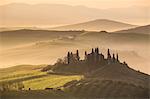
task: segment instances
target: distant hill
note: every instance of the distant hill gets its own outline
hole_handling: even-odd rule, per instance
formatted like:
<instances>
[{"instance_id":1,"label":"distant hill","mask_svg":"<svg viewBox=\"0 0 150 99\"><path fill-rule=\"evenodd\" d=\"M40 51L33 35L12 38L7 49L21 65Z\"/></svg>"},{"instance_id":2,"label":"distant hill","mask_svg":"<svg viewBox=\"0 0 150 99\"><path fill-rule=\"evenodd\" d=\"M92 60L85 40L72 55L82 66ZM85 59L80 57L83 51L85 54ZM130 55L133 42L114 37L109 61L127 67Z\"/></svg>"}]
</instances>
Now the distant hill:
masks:
<instances>
[{"instance_id":1,"label":"distant hill","mask_svg":"<svg viewBox=\"0 0 150 99\"><path fill-rule=\"evenodd\" d=\"M117 33L135 33L146 34L150 34L150 25L145 25L147 26L141 26L129 29L125 30L117 31Z\"/></svg>"},{"instance_id":2,"label":"distant hill","mask_svg":"<svg viewBox=\"0 0 150 99\"><path fill-rule=\"evenodd\" d=\"M2 42L0 46L1 47L2 45L2 48L10 46L14 46L19 45L30 43L49 40L58 38L66 36L75 35L77 35L83 33L82 31L55 31L45 30L41 30L25 29L21 29L19 30L13 30L1 31L0 34L0 38L1 36L0 42Z\"/></svg>"},{"instance_id":3,"label":"distant hill","mask_svg":"<svg viewBox=\"0 0 150 99\"><path fill-rule=\"evenodd\" d=\"M150 56L147 54L148 50L149 35L147 34L124 33L113 33L97 32L77 31L57 31L37 30L31 30L23 29L21 30L8 31L0 32L0 53L0 58L1 62L0 63L1 67L5 67L14 65L25 64L39 64L44 63L49 64L49 63L53 64L57 59L59 57L64 55L68 50L77 48L82 51L83 49L86 50L90 47L97 46L105 48L112 48L121 51L117 51L121 54L122 60L125 60L134 68L138 70L143 71L148 73L148 69L146 69L149 65L148 61ZM132 50L136 48L142 52L138 52L137 50ZM58 50L62 50L60 51L58 53ZM119 52L122 51L124 52ZM31 57L33 58L28 58Z\"/></svg>"},{"instance_id":4,"label":"distant hill","mask_svg":"<svg viewBox=\"0 0 150 99\"><path fill-rule=\"evenodd\" d=\"M95 31L100 31L104 30L109 31L114 31L119 30L132 28L137 26L135 25L133 25L125 23L115 21L106 19L98 19L96 20L91 21L75 24L69 25L57 27L56 27L52 29L61 30L80 30Z\"/></svg>"},{"instance_id":5,"label":"distant hill","mask_svg":"<svg viewBox=\"0 0 150 99\"><path fill-rule=\"evenodd\" d=\"M0 32L9 31L24 30L26 29L33 30L46 30L41 28L35 27L0 27Z\"/></svg>"},{"instance_id":6,"label":"distant hill","mask_svg":"<svg viewBox=\"0 0 150 99\"><path fill-rule=\"evenodd\" d=\"M148 7L137 6L135 7L117 8L103 9L91 8L84 6L74 6L62 4L34 4L16 3L10 3L12 4L0 5L0 15L1 13L0 20L0 25L9 26L19 26L20 23L23 26L47 26L53 26L58 25L71 24L78 23L95 19L104 19L104 18L108 19L117 20L121 20L124 22L140 22L144 21L145 22L146 17L147 19L147 11Z\"/></svg>"}]
</instances>

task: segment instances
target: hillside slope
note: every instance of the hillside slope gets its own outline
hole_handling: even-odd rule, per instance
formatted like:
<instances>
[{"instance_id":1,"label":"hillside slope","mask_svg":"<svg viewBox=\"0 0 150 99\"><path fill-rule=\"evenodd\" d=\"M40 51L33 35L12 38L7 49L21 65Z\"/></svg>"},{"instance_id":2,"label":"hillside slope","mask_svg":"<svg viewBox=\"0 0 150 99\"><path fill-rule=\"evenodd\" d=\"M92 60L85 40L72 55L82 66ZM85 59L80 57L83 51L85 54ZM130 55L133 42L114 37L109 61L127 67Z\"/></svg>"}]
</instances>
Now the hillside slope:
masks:
<instances>
[{"instance_id":1,"label":"hillside slope","mask_svg":"<svg viewBox=\"0 0 150 99\"><path fill-rule=\"evenodd\" d=\"M125 30L118 31L115 33L135 33L146 34L150 34L150 25L145 25L147 26L140 26L138 27Z\"/></svg>"},{"instance_id":2,"label":"hillside slope","mask_svg":"<svg viewBox=\"0 0 150 99\"><path fill-rule=\"evenodd\" d=\"M17 66L6 68L0 69L0 91L2 91L2 89L1 89L3 85L3 84L7 84L11 86L13 86L13 84L18 83L22 83L24 86L24 90L28 90L30 88L36 90L44 90L46 88L54 88L62 86L66 83L71 81L74 80L79 80L83 77L79 75L62 75L48 74L45 72L40 71L46 66L48 65L19 65ZM11 90L14 88L10 87L10 91Z\"/></svg>"},{"instance_id":3,"label":"hillside slope","mask_svg":"<svg viewBox=\"0 0 150 99\"><path fill-rule=\"evenodd\" d=\"M149 83L150 75L137 71L129 67L128 66L127 64L113 63L115 64L110 64L102 66L98 66L99 68L95 70L90 70L92 71L85 74L85 78L79 81L77 81L75 80L65 84L64 87L65 91L74 95L78 97L82 97L103 98L109 99L114 98L120 99L122 97L126 99L138 98L140 99L149 98ZM85 69L89 67L84 67Z\"/></svg>"},{"instance_id":4,"label":"hillside slope","mask_svg":"<svg viewBox=\"0 0 150 99\"><path fill-rule=\"evenodd\" d=\"M84 80L77 81L73 81L68 83L64 85L65 89L66 92L70 93L75 96L79 98L80 99L111 99L145 99L149 98L148 88L144 88L140 86L132 84L133 83L128 83L120 81L105 80L93 79L82 79Z\"/></svg>"},{"instance_id":5,"label":"hillside slope","mask_svg":"<svg viewBox=\"0 0 150 99\"><path fill-rule=\"evenodd\" d=\"M6 48L8 47L12 47L12 46L14 47L18 45L28 44L37 42L42 41L52 40L53 38L53 40L58 39L65 36L76 35L83 33L82 31L56 31L44 30L40 30L24 29L19 29L21 30L4 31L0 32L0 48L2 48L2 49L6 47Z\"/></svg>"},{"instance_id":6,"label":"hillside slope","mask_svg":"<svg viewBox=\"0 0 150 99\"><path fill-rule=\"evenodd\" d=\"M92 72L89 77L92 78L105 79L112 80L123 81L127 83L131 83L143 86L148 86L149 82L149 80L150 76L146 74L142 73L138 71L136 71L133 69L125 65L117 64L112 64L114 65L109 65Z\"/></svg>"},{"instance_id":7,"label":"hillside slope","mask_svg":"<svg viewBox=\"0 0 150 99\"><path fill-rule=\"evenodd\" d=\"M75 24L69 25L57 27L56 28L52 28L52 29L61 30L80 30L95 31L103 31L101 30L112 31L126 29L132 28L137 26L135 25L133 25L119 22L105 19L98 19L96 20L91 21Z\"/></svg>"}]
</instances>

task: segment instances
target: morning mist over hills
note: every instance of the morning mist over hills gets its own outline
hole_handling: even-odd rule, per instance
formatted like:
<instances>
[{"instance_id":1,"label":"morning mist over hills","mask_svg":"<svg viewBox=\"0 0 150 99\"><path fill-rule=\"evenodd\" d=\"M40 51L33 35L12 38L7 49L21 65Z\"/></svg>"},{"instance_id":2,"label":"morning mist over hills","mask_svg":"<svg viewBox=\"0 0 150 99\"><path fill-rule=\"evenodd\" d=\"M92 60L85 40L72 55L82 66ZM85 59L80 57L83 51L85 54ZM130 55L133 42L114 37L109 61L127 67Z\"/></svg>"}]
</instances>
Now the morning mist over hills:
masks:
<instances>
[{"instance_id":1,"label":"morning mist over hills","mask_svg":"<svg viewBox=\"0 0 150 99\"><path fill-rule=\"evenodd\" d=\"M67 25L61 26L51 27L53 28L48 27L42 28L44 27L4 27L0 28L0 31L7 31L14 30L25 29L40 30L49 30L64 31L75 31L73 30L78 31L84 30L87 31L103 31L112 32L116 31L129 29L133 28L138 27L138 25L134 25L121 22L112 20L104 19L96 19L98 20L94 20L81 23Z\"/></svg>"},{"instance_id":2,"label":"morning mist over hills","mask_svg":"<svg viewBox=\"0 0 150 99\"><path fill-rule=\"evenodd\" d=\"M122 8L112 8L104 9L94 8L83 6L73 6L62 4L36 4L16 3L9 3L11 4L1 5L0 8L0 12L1 16L0 17L0 22L1 20L0 26L12 27L19 26L19 27L24 26L24 27L29 26L53 26L74 24L81 23L97 19L107 19L114 20L126 23L130 23L136 25L144 25L148 24L148 11L144 9L148 9L148 6L137 6Z\"/></svg>"},{"instance_id":3,"label":"morning mist over hills","mask_svg":"<svg viewBox=\"0 0 150 99\"><path fill-rule=\"evenodd\" d=\"M98 19L96 20L91 21L75 24L69 25L57 27L52 28L52 29L57 30L79 30L94 31L106 31L104 30L109 31L114 31L126 29L137 27L137 25L133 25L125 23L115 21L106 19Z\"/></svg>"},{"instance_id":4,"label":"morning mist over hills","mask_svg":"<svg viewBox=\"0 0 150 99\"><path fill-rule=\"evenodd\" d=\"M124 34L124 30L115 32L85 31L66 31L42 30L24 29L18 30L4 31L0 32L1 40L1 44L0 48L1 48L0 58L1 62L0 61L0 66L5 67L10 67L15 65L24 64L52 64L56 62L58 57L63 57L66 52L71 49L73 50L77 48L81 51L86 50L87 50L92 47L98 46L103 49L102 50L102 51L108 49L106 48L111 48L113 52L117 52L120 53L119 56L121 60L126 60L131 67L144 72L148 73L150 71L147 68L149 64L148 59L149 61L150 54L149 56L148 46L150 41L149 37L150 37L149 33L146 28L149 28L149 24L148 26L140 26L135 28L131 28L135 31L141 30L138 32L133 32L128 29ZM57 51L60 50L59 52Z\"/></svg>"},{"instance_id":5,"label":"morning mist over hills","mask_svg":"<svg viewBox=\"0 0 150 99\"><path fill-rule=\"evenodd\" d=\"M133 65L137 65L136 60L140 61L137 66L145 70L141 66L147 67L147 62L144 61L148 59L148 57L144 58L147 53L147 47L149 39L148 31L149 29L147 12L148 6L136 6L120 8L109 8L105 9L95 8L84 6L74 6L63 4L37 4L15 3L9 3L11 4L0 5L0 27L0 31L1 43L0 47L3 53L2 52L0 57L3 61L1 63L1 67L8 67L12 65L17 65L22 63L24 64L29 63L27 64L44 63L54 63L60 54L54 55L46 54L49 53L56 53L55 50L62 49L66 49L61 53L61 57L69 48L73 49L77 47L82 49L83 47L87 48L95 46L101 46L105 48L110 48L122 51L127 54L131 53L127 58ZM110 33L104 33L99 31L106 31ZM134 51L135 46L139 51ZM57 49L48 50L52 47ZM28 58L29 56L33 58L30 59ZM4 63L9 60L9 63ZM84 29L86 31L80 31ZM125 32L127 34L121 34ZM144 53L142 50L146 50ZM39 58L42 61L38 61ZM115 34L110 34L113 32ZM36 50L39 46L40 48ZM89 32L94 31L96 32Z\"/></svg>"},{"instance_id":6,"label":"morning mist over hills","mask_svg":"<svg viewBox=\"0 0 150 99\"><path fill-rule=\"evenodd\" d=\"M150 24L149 15L150 9L150 0L0 0L0 98L5 99L80 99L150 99L150 94L149 92L150 88L149 84L150 74L149 68L150 64Z\"/></svg>"}]
</instances>

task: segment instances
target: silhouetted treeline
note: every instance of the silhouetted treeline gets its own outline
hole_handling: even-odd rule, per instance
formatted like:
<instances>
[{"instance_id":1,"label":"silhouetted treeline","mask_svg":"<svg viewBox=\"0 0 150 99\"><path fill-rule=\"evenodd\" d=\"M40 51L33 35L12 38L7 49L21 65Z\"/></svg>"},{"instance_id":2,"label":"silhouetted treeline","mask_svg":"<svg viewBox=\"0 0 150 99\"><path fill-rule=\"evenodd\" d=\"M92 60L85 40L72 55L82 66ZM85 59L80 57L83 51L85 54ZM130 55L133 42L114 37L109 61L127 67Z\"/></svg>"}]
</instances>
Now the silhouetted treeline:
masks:
<instances>
[{"instance_id":1,"label":"silhouetted treeline","mask_svg":"<svg viewBox=\"0 0 150 99\"><path fill-rule=\"evenodd\" d=\"M91 52L89 53L88 54L86 50L85 53L83 61L80 57L80 53L79 50L76 50L76 53L70 52L72 51L67 52L67 55L62 59L59 58L56 63L53 67L54 68L50 68L50 66L48 66L42 70L45 71L46 71L51 69L56 72L62 72L79 73L84 72L84 73L88 72L92 72L91 71L99 68L105 66L113 64L119 65L122 64L124 66L128 66L126 62L121 63L119 60L119 58L118 53L114 54L115 53L111 54L110 51L110 49L108 49L107 54L107 58L105 58L103 54L99 49L100 48L92 48Z\"/></svg>"}]
</instances>

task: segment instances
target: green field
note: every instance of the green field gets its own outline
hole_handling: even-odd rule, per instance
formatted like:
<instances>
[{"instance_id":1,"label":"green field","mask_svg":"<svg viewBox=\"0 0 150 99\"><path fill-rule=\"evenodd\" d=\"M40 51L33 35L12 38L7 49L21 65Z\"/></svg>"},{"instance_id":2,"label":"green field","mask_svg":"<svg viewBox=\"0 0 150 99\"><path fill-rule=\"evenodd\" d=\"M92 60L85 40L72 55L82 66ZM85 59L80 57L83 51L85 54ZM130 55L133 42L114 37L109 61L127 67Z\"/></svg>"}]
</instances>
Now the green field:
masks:
<instances>
[{"instance_id":1,"label":"green field","mask_svg":"<svg viewBox=\"0 0 150 99\"><path fill-rule=\"evenodd\" d=\"M75 76L77 75L73 76L69 76L55 75L48 75L48 76L40 78L28 80L23 82L25 86L25 90L26 89L30 88L35 90L40 89L51 88L55 88L63 86L64 84L73 80L80 80L81 78L81 76Z\"/></svg>"},{"instance_id":2,"label":"green field","mask_svg":"<svg viewBox=\"0 0 150 99\"><path fill-rule=\"evenodd\" d=\"M30 88L33 90L41 90L47 88L57 88L63 86L64 84L73 80L79 80L83 77L79 75L62 75L48 74L45 72L41 72L40 70L47 65L19 65L21 66L17 66L9 68L4 69L0 69L0 84L8 82L6 83L14 83L21 82L23 83L25 88L24 89L24 90L28 90Z\"/></svg>"}]
</instances>

